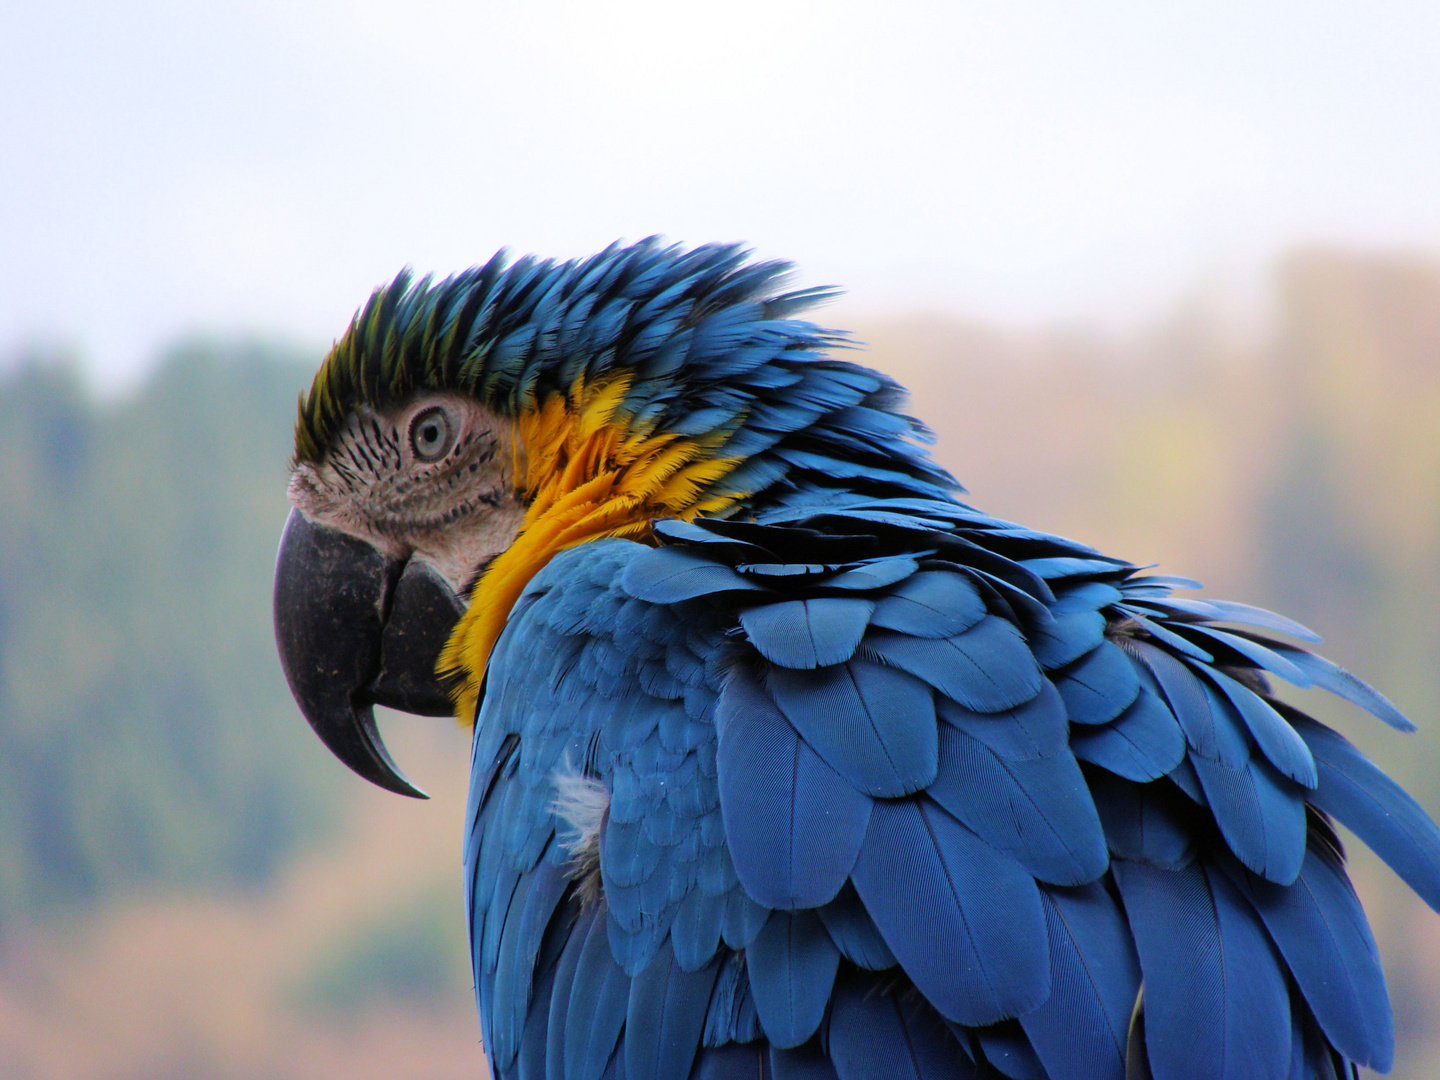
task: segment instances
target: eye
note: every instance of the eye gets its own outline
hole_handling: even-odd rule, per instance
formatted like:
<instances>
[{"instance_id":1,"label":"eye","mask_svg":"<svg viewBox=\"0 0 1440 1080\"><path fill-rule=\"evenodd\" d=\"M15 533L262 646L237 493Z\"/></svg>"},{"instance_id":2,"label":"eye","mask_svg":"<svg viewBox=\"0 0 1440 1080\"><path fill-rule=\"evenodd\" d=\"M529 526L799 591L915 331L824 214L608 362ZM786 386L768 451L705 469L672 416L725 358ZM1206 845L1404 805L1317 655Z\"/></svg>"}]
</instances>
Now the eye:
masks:
<instances>
[{"instance_id":1,"label":"eye","mask_svg":"<svg viewBox=\"0 0 1440 1080\"><path fill-rule=\"evenodd\" d=\"M410 443L415 456L422 461L434 461L444 456L452 447L455 429L445 410L437 406L422 411L415 416L410 427Z\"/></svg>"}]
</instances>

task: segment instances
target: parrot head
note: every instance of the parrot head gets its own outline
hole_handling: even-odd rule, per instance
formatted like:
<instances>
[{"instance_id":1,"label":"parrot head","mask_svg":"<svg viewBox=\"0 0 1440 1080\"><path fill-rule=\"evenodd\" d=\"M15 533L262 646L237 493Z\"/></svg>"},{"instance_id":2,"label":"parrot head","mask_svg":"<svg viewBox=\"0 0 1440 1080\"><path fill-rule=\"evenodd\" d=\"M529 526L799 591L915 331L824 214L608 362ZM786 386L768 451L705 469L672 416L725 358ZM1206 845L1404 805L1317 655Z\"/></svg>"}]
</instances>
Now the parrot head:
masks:
<instances>
[{"instance_id":1,"label":"parrot head","mask_svg":"<svg viewBox=\"0 0 1440 1080\"><path fill-rule=\"evenodd\" d=\"M275 629L283 668L294 695L315 731L336 755L359 774L388 789L410 795L422 794L395 767L377 733L373 713L375 703L426 716L452 712L452 687L437 672L437 659L466 608L463 598L478 571L511 545L525 516L523 502L514 485L513 425L468 398L443 391L421 391L402 403L376 407L357 403L317 460L297 459L289 488L292 509L281 540L274 590Z\"/></svg>"},{"instance_id":2,"label":"parrot head","mask_svg":"<svg viewBox=\"0 0 1440 1080\"><path fill-rule=\"evenodd\" d=\"M284 673L304 715L327 746L354 771L393 792L423 796L395 766L378 735L373 705L475 722L489 654L525 584L559 551L606 536L653 543L655 520L753 514L769 499L796 498L842 482L851 493L866 482L833 477L836 437L855 443L856 409L885 419L869 458L886 466L866 473L910 496L933 496L955 485L909 437L923 431L891 410L901 391L891 381L825 354L844 338L790 317L829 291L780 292L785 264L749 262L739 246L676 249L651 240L568 263L502 257L438 283L402 275L374 292L328 355L300 403L289 497L293 507L281 541L274 587L275 630ZM847 445L845 456L864 459L866 447Z\"/></svg>"}]
</instances>

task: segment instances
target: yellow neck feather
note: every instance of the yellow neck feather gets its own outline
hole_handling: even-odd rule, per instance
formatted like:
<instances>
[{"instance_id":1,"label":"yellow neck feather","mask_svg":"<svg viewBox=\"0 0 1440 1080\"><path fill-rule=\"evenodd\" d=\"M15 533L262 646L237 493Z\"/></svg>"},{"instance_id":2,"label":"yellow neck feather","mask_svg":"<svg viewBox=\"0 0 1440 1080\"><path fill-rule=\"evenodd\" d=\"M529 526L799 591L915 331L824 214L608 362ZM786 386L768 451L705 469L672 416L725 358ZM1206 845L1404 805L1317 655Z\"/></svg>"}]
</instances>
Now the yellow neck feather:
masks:
<instances>
[{"instance_id":1,"label":"yellow neck feather","mask_svg":"<svg viewBox=\"0 0 1440 1080\"><path fill-rule=\"evenodd\" d=\"M628 375L587 387L577 384L570 394L555 394L516 421L514 453L518 492L529 504L516 540L489 565L473 592L468 610L458 623L439 661L440 672L458 677L457 716L465 723L473 722L480 684L491 652L517 599L532 577L557 553L585 542L611 536L648 541L653 518L692 518L721 511L741 497L709 495L714 484L737 466L741 459L711 456L724 435L696 440L634 426L619 411L631 384Z\"/></svg>"}]
</instances>

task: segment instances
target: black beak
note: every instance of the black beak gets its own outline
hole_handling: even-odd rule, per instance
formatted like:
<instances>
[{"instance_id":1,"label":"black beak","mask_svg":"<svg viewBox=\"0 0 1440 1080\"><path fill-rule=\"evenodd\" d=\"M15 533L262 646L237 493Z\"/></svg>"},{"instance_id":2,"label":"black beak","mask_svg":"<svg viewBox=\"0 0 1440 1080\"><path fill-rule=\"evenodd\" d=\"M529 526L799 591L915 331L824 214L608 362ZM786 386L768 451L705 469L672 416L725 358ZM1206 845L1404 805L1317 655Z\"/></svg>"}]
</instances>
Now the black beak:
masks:
<instances>
[{"instance_id":1,"label":"black beak","mask_svg":"<svg viewBox=\"0 0 1440 1080\"><path fill-rule=\"evenodd\" d=\"M276 639L284 674L302 713L327 747L357 774L388 790L418 798L428 797L400 772L382 742L372 711L375 704L422 715L451 715L450 694L434 671L438 656L465 606L439 574L420 561L387 558L366 542L314 524L292 508L281 539L275 575L273 606Z\"/></svg>"}]
</instances>

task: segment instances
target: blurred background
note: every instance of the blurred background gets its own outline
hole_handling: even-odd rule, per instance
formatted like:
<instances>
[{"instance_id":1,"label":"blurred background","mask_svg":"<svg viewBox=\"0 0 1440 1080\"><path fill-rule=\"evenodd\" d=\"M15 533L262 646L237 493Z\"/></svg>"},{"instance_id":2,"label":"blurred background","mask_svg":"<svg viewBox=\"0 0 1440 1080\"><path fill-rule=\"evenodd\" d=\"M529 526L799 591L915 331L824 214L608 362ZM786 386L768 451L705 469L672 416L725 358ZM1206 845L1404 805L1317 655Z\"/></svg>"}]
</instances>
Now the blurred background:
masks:
<instances>
[{"instance_id":1,"label":"blurred background","mask_svg":"<svg viewBox=\"0 0 1440 1080\"><path fill-rule=\"evenodd\" d=\"M1306 700L1440 813L1440 7L1422 3L806 3L677 4L335 0L58 0L42 5L0 1L0 1075L85 1080L217 1080L483 1076L466 966L458 866L467 738L449 722L387 717L387 742L435 799L416 804L370 788L331 761L291 706L269 638L269 574L281 522L295 396L369 289L405 265L446 274L502 247L566 257L658 232L684 242L739 239L801 266L800 282L850 289L821 319L857 331L866 362L898 375L940 437L936 453L984 508L1204 582L1213 594L1274 606L1324 634L1326 654L1380 685L1421 727L1404 738L1329 702ZM1440 920L1356 844L1354 870L1385 954L1400 1041L1396 1077L1440 1076Z\"/></svg>"}]
</instances>

